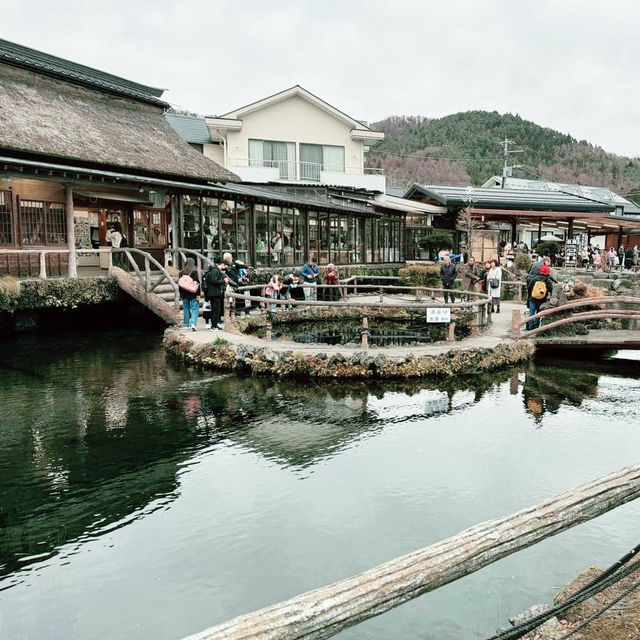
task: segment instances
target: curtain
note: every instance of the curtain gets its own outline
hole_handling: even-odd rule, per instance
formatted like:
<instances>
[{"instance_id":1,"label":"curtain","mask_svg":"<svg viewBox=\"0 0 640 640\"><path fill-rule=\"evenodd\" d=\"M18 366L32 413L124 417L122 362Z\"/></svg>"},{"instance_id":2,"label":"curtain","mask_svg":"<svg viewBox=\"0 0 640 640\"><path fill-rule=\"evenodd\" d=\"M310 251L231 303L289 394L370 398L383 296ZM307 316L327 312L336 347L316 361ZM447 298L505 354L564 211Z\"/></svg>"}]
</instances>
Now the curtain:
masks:
<instances>
[{"instance_id":1,"label":"curtain","mask_svg":"<svg viewBox=\"0 0 640 640\"><path fill-rule=\"evenodd\" d=\"M345 164L344 155L345 157L344 147L336 146L328 146L326 145L322 147L322 154L323 158L322 165L322 170L333 172L345 172Z\"/></svg>"},{"instance_id":2,"label":"curtain","mask_svg":"<svg viewBox=\"0 0 640 640\"><path fill-rule=\"evenodd\" d=\"M323 149L321 145L301 144L300 147L301 171L301 179L320 181L320 172L323 161Z\"/></svg>"},{"instance_id":3,"label":"curtain","mask_svg":"<svg viewBox=\"0 0 640 640\"><path fill-rule=\"evenodd\" d=\"M264 159L264 142L261 140L249 140L249 166L262 167Z\"/></svg>"}]
</instances>

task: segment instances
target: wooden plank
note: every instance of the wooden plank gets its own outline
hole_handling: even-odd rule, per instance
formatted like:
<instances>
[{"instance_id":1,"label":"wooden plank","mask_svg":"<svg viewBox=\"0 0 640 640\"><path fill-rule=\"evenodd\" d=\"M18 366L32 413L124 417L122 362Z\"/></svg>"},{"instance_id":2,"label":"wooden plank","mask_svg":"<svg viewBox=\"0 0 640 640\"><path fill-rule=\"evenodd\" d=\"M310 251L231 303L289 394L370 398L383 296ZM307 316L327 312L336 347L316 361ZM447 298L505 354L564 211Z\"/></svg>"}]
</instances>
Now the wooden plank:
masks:
<instances>
[{"instance_id":1,"label":"wooden plank","mask_svg":"<svg viewBox=\"0 0 640 640\"><path fill-rule=\"evenodd\" d=\"M640 497L640 465L633 465L506 517L478 524L451 537L342 581L294 597L288 600L233 619L189 637L184 640L319 640L330 637L345 629L384 612L416 597L460 578L517 551Z\"/></svg>"}]
</instances>

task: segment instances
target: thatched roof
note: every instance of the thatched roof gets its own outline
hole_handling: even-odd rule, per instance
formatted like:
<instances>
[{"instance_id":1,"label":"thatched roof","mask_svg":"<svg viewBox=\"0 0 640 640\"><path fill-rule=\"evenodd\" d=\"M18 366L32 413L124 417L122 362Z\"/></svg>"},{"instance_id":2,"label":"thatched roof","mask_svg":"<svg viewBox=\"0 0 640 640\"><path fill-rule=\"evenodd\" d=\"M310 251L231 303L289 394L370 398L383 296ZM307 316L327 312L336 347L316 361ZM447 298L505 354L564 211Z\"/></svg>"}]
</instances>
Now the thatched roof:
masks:
<instances>
[{"instance_id":1,"label":"thatched roof","mask_svg":"<svg viewBox=\"0 0 640 640\"><path fill-rule=\"evenodd\" d=\"M196 151L180 138L165 120L162 108L50 77L28 70L0 63L0 149L15 150L59 160L68 159L106 168L124 168L138 172L192 178L199 180L222 182L238 182L238 177Z\"/></svg>"}]
</instances>

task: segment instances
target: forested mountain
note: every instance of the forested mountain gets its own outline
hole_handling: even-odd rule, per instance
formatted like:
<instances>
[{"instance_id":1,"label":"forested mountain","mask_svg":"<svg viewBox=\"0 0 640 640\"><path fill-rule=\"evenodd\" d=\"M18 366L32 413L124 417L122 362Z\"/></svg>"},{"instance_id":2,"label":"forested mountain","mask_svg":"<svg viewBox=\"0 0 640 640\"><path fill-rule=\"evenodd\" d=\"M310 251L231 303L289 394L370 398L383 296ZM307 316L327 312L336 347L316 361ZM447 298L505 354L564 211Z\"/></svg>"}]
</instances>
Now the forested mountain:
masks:
<instances>
[{"instance_id":1,"label":"forested mountain","mask_svg":"<svg viewBox=\"0 0 640 640\"><path fill-rule=\"evenodd\" d=\"M631 193L637 198L640 191L640 158L631 159L606 152L601 148L523 119L517 115L480 111L469 111L435 119L412 116L393 116L372 125L373 129L385 132L386 138L371 149L367 157L367 166L385 168L388 186L404 188L413 181L435 184L467 184L480 185L493 175L501 175L504 160L502 142L505 137L516 142L518 148L525 151L508 156L509 164L523 164L524 168L514 170L513 176L533 179L538 178L562 182L608 187L623 195Z\"/></svg>"}]
</instances>

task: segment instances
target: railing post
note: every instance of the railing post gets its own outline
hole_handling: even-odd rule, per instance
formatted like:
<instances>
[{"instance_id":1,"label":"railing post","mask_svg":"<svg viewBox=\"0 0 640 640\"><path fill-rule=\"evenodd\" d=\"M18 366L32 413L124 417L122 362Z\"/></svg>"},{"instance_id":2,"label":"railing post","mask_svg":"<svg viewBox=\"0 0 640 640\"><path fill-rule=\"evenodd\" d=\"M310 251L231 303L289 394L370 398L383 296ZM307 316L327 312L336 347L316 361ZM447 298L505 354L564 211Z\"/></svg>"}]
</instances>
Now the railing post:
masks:
<instances>
[{"instance_id":1,"label":"railing post","mask_svg":"<svg viewBox=\"0 0 640 640\"><path fill-rule=\"evenodd\" d=\"M456 323L457 322L454 321L450 322L447 328L447 332L446 341L449 342L454 342L455 340L455 331Z\"/></svg>"},{"instance_id":2,"label":"railing post","mask_svg":"<svg viewBox=\"0 0 640 640\"><path fill-rule=\"evenodd\" d=\"M520 328L520 324L522 319L522 315L520 309L512 309L512 315L511 332L513 337L519 337L521 329Z\"/></svg>"},{"instance_id":3,"label":"railing post","mask_svg":"<svg viewBox=\"0 0 640 640\"><path fill-rule=\"evenodd\" d=\"M109 249L108 254L108 273L111 277L113 270L113 254L111 250L112 249Z\"/></svg>"},{"instance_id":4,"label":"railing post","mask_svg":"<svg viewBox=\"0 0 640 640\"><path fill-rule=\"evenodd\" d=\"M421 302L422 301L423 293L423 289L420 287L418 287L416 291L415 301L417 302Z\"/></svg>"},{"instance_id":5,"label":"railing post","mask_svg":"<svg viewBox=\"0 0 640 640\"><path fill-rule=\"evenodd\" d=\"M231 319L230 314L231 300L230 296L225 294L224 298L223 309L223 322L225 331L229 331L231 327Z\"/></svg>"},{"instance_id":6,"label":"railing post","mask_svg":"<svg viewBox=\"0 0 640 640\"><path fill-rule=\"evenodd\" d=\"M151 276L150 265L149 261L148 256L145 256L145 290L150 293L151 287Z\"/></svg>"},{"instance_id":7,"label":"railing post","mask_svg":"<svg viewBox=\"0 0 640 640\"><path fill-rule=\"evenodd\" d=\"M267 313L266 316L266 329L265 340L268 341L272 341L272 322L269 313Z\"/></svg>"},{"instance_id":8,"label":"railing post","mask_svg":"<svg viewBox=\"0 0 640 640\"><path fill-rule=\"evenodd\" d=\"M40 269L39 278L42 279L47 279L46 264L46 251L41 251L40 254L39 258L40 264Z\"/></svg>"},{"instance_id":9,"label":"railing post","mask_svg":"<svg viewBox=\"0 0 640 640\"><path fill-rule=\"evenodd\" d=\"M362 320L361 343L362 348L368 348L369 344L369 334L368 315L368 311L365 307L362 311Z\"/></svg>"}]
</instances>

